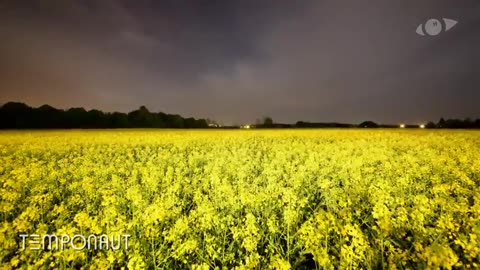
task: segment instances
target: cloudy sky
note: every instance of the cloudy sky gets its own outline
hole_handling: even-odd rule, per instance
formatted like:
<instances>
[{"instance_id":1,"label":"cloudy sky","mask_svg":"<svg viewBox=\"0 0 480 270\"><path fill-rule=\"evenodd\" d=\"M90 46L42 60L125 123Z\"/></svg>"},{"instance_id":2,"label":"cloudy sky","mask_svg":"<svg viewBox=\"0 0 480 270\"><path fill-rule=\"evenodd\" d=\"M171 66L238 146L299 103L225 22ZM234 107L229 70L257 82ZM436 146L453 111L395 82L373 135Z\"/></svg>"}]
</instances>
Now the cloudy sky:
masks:
<instances>
[{"instance_id":1,"label":"cloudy sky","mask_svg":"<svg viewBox=\"0 0 480 270\"><path fill-rule=\"evenodd\" d=\"M21 101L33 106L49 104L59 108L81 107L127 112L144 105L151 110L212 119L228 124L248 123L264 116L271 116L276 122L293 123L297 121L334 121L356 123L367 119L385 123L419 123L444 117L480 117L480 0L363 1L281 0L131 0L41 0L36 1L0 0L0 102ZM417 27L432 18L457 20L458 25L435 36L421 36L416 33Z\"/></svg>"}]
</instances>

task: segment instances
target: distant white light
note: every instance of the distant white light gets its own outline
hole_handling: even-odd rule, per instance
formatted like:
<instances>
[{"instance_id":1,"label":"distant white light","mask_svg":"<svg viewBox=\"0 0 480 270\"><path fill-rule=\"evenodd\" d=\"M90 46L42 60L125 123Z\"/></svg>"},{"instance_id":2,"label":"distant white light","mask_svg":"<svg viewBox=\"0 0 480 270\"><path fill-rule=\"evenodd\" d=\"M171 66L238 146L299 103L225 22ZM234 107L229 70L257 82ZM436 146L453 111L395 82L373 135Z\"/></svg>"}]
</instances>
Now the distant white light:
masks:
<instances>
[{"instance_id":1,"label":"distant white light","mask_svg":"<svg viewBox=\"0 0 480 270\"><path fill-rule=\"evenodd\" d=\"M405 128L405 126L406 125L402 124L401 123L400 128Z\"/></svg>"},{"instance_id":2,"label":"distant white light","mask_svg":"<svg viewBox=\"0 0 480 270\"><path fill-rule=\"evenodd\" d=\"M425 128L425 125L421 124L423 125L420 125L420 128L423 128L421 129Z\"/></svg>"}]
</instances>

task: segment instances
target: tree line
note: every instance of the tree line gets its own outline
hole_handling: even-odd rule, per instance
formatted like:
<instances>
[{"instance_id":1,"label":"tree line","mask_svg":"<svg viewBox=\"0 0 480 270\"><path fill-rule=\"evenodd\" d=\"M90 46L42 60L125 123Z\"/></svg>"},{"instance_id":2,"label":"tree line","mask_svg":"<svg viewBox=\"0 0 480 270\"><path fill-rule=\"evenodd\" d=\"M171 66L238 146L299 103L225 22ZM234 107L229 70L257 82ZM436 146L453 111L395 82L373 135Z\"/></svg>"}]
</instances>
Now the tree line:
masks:
<instances>
[{"instance_id":1,"label":"tree line","mask_svg":"<svg viewBox=\"0 0 480 270\"><path fill-rule=\"evenodd\" d=\"M424 125L424 128L431 129L480 129L480 119L473 120L469 118L465 119L446 119L442 118L436 123L431 121ZM365 121L360 124L359 127L370 128L398 128L400 125L388 125L378 124L372 121ZM404 125L404 128L419 128L419 125L410 125L406 124L408 125Z\"/></svg>"},{"instance_id":2,"label":"tree line","mask_svg":"<svg viewBox=\"0 0 480 270\"><path fill-rule=\"evenodd\" d=\"M36 108L31 107L23 103L15 102L9 102L0 107L0 129L46 129L93 128L205 128L209 126L206 119L185 118L176 114L168 114L161 112L155 113L148 110L145 106L141 106L139 109L126 113L115 112L111 113L106 113L99 110L86 110L83 108L71 108L67 110L57 109L51 106L46 105Z\"/></svg>"},{"instance_id":3,"label":"tree line","mask_svg":"<svg viewBox=\"0 0 480 270\"><path fill-rule=\"evenodd\" d=\"M93 109L88 111L83 108L71 108L67 110L57 109L49 105L45 105L35 108L19 102L9 102L0 107L0 129L47 129L92 128L198 128L221 127L210 120L190 118L185 118L177 114L168 114L161 112L151 112L144 106L128 113L115 112L111 113ZM257 120L257 124L250 126L256 128L370 128L398 128L399 125L378 124L372 121L365 121L359 124L329 123L320 123L299 121L294 124L285 124L275 123L271 117L265 117L261 120ZM425 128L468 129L480 129L480 119L447 119L441 118L437 123L429 122L424 126ZM420 125L405 125L404 128L418 128ZM224 126L221 128L239 128L234 126Z\"/></svg>"},{"instance_id":4,"label":"tree line","mask_svg":"<svg viewBox=\"0 0 480 270\"><path fill-rule=\"evenodd\" d=\"M326 123L318 122L307 122L299 121L294 124L286 124L274 123L270 117L266 117L263 122L256 122L258 123L252 127L257 128L399 128L401 125L383 124L379 124L372 121L364 121L359 124L351 124L330 122ZM423 126L424 128L431 129L480 129L480 119L472 120L468 118L466 119L447 119L441 118L437 123L429 122ZM412 125L407 124L402 126L405 128L419 128L421 125Z\"/></svg>"}]
</instances>

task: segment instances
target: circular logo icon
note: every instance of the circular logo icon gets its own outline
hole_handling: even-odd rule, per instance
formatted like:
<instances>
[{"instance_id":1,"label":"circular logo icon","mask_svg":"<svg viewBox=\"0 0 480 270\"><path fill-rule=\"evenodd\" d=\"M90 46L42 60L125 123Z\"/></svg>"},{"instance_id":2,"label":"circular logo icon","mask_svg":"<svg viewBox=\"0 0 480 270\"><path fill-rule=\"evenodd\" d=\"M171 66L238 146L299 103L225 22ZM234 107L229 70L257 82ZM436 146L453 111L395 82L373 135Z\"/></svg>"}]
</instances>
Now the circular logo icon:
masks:
<instances>
[{"instance_id":1,"label":"circular logo icon","mask_svg":"<svg viewBox=\"0 0 480 270\"><path fill-rule=\"evenodd\" d=\"M425 31L428 35L433 36L435 36L441 33L443 28L441 23L439 20L435 19L431 19L427 21L425 25Z\"/></svg>"}]
</instances>

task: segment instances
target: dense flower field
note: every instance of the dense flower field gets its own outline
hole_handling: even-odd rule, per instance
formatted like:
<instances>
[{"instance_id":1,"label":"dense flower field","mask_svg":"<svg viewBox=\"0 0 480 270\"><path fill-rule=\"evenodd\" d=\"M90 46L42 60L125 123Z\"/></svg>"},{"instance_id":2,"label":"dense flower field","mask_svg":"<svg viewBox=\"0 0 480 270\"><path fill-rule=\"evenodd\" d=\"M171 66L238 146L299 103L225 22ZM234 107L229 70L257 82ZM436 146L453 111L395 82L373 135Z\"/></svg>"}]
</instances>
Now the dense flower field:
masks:
<instances>
[{"instance_id":1,"label":"dense flower field","mask_svg":"<svg viewBox=\"0 0 480 270\"><path fill-rule=\"evenodd\" d=\"M130 269L308 269L434 269L480 269L480 132L470 131L394 130L244 130L219 131L131 130L75 131L9 131L0 133L0 268L61 269L119 269L123 267ZM20 234L113 234L130 234L127 250L40 250L22 249Z\"/></svg>"}]
</instances>

